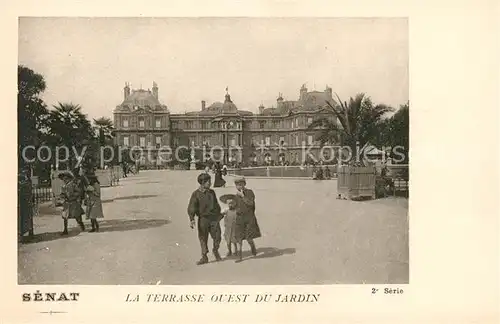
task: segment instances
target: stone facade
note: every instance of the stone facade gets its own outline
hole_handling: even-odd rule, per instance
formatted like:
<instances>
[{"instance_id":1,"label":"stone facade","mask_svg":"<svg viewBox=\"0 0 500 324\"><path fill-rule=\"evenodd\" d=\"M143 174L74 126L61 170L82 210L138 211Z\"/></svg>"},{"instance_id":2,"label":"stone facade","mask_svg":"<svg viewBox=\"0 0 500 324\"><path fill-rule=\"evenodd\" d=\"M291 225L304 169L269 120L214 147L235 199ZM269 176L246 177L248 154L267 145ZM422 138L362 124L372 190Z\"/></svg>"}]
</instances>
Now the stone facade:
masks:
<instances>
[{"instance_id":1,"label":"stone facade","mask_svg":"<svg viewBox=\"0 0 500 324\"><path fill-rule=\"evenodd\" d=\"M145 148L152 148L152 155L141 163L155 163L157 151L155 149L161 146L168 146L174 149L180 146L196 146L196 159L200 159L211 150L216 157L222 154L226 160L238 161L246 164L285 160L291 163L301 163L305 153L304 147L315 147L308 151L317 157L319 153L319 144L314 142L314 131L308 130L308 126L315 118L326 117L334 121L335 118L329 110L326 101L333 101L331 88L327 87L323 92L315 91L309 92L304 84L300 89L298 101L285 101L281 94L277 98L276 107L267 108L260 105L258 114L238 109L227 92L224 102L215 102L208 106L203 100L199 110L181 114L170 113L167 107L158 101L158 86L153 82L153 91L140 89L131 91L127 83L124 89L124 99L121 105L117 106L114 112L115 133L116 143L121 146L137 146ZM214 147L221 148L214 151ZM242 148L237 151L235 147Z\"/></svg>"},{"instance_id":2,"label":"stone facade","mask_svg":"<svg viewBox=\"0 0 500 324\"><path fill-rule=\"evenodd\" d=\"M170 124L170 115L166 106L161 104L158 99L158 87L154 82L152 91L143 89L131 90L127 83L124 88L124 100L114 111L115 143L122 147L134 147L149 148L151 152L151 156L142 156L141 163L145 164L155 162L158 150L161 146L170 145L171 141Z\"/></svg>"}]
</instances>

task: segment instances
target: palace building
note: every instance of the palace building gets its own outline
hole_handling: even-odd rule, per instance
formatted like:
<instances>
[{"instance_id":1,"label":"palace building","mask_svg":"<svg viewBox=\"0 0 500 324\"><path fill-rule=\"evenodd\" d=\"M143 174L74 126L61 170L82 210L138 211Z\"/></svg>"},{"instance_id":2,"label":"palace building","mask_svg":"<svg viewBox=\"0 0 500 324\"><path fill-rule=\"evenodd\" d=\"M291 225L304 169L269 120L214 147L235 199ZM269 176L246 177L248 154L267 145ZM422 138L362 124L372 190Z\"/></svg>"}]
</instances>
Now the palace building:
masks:
<instances>
[{"instance_id":1,"label":"palace building","mask_svg":"<svg viewBox=\"0 0 500 324\"><path fill-rule=\"evenodd\" d=\"M124 88L123 102L114 109L115 143L123 147L132 147L137 146L145 149L149 148L150 155L141 157L141 164L158 164L158 149L163 146L174 148L181 146L194 146L197 159L203 159L203 152L208 152L215 146L220 147L221 151L213 151L214 155L222 155L227 160L246 164L285 161L292 163L301 163L305 157L306 150L317 157L320 151L319 143L315 142L314 131L308 129L308 125L316 118L325 117L335 122L336 119L328 108L326 101L333 102L332 89L327 86L324 91L309 91L304 84L300 89L298 99L294 101L285 100L280 93L277 99L276 107L259 106L257 114L239 108L233 101L229 93L225 94L224 102L215 102L209 105L203 100L199 109L182 114L171 113L168 108L158 100L158 86L154 81L152 90L137 89L132 91L127 83ZM325 150L326 158L330 152Z\"/></svg>"}]
</instances>

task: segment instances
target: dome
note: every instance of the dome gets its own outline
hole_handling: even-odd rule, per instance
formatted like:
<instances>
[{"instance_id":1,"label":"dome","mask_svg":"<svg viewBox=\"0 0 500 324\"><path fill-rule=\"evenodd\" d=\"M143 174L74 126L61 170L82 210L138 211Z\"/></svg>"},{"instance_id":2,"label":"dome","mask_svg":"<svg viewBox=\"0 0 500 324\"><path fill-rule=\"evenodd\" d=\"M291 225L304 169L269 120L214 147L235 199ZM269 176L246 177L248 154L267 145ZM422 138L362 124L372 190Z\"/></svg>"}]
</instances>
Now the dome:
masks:
<instances>
[{"instance_id":1,"label":"dome","mask_svg":"<svg viewBox=\"0 0 500 324\"><path fill-rule=\"evenodd\" d=\"M218 101L216 102L215 102L211 105L207 107L207 110L210 111L217 111L217 112L221 110L223 106L223 103Z\"/></svg>"},{"instance_id":2,"label":"dome","mask_svg":"<svg viewBox=\"0 0 500 324\"><path fill-rule=\"evenodd\" d=\"M224 103L217 101L213 103L209 106L202 110L197 112L193 111L188 113L191 115L213 115L226 114L244 116L250 116L254 114L249 111L242 110L238 110L237 106L233 103L229 94L228 93L225 95L225 99Z\"/></svg>"},{"instance_id":3,"label":"dome","mask_svg":"<svg viewBox=\"0 0 500 324\"><path fill-rule=\"evenodd\" d=\"M237 109L236 105L232 102L229 94L226 94L225 97L225 101L222 106L222 111L223 113L232 112L236 112L237 110Z\"/></svg>"}]
</instances>

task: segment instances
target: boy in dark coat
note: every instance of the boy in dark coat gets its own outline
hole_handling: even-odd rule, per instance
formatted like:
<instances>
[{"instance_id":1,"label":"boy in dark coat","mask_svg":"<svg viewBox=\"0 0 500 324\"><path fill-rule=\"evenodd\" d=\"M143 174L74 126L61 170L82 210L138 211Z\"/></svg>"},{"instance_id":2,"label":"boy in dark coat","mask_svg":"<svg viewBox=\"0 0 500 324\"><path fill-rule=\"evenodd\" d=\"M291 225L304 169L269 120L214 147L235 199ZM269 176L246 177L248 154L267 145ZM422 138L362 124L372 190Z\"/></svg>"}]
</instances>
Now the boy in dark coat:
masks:
<instances>
[{"instance_id":1,"label":"boy in dark coat","mask_svg":"<svg viewBox=\"0 0 500 324\"><path fill-rule=\"evenodd\" d=\"M211 185L211 176L205 173L201 173L198 177L199 188L192 193L187 210L190 220L190 225L193 229L195 225L195 216L198 216L198 221L197 225L198 233L198 237L200 242L202 255L201 259L196 263L200 265L208 263L208 237L211 236L213 241L213 253L216 260L220 262L221 258L218 251L221 240L221 233L220 220L222 219L221 208L219 204L214 190L210 189Z\"/></svg>"}]
</instances>

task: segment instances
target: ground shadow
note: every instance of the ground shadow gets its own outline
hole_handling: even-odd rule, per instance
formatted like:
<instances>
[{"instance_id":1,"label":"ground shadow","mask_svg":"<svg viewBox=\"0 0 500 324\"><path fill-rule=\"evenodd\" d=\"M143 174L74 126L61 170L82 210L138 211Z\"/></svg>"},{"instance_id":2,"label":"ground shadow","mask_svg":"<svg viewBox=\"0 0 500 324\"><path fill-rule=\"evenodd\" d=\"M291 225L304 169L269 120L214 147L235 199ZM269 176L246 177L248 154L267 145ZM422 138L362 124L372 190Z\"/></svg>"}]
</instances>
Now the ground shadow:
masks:
<instances>
[{"instance_id":1,"label":"ground shadow","mask_svg":"<svg viewBox=\"0 0 500 324\"><path fill-rule=\"evenodd\" d=\"M29 244L42 242L46 242L73 237L79 235L82 231L78 228L72 228L68 230L68 235L61 235L62 231L63 230L56 232L38 233L33 235L34 236L23 236L20 243L23 244ZM61 229L62 227L62 221L61 223Z\"/></svg>"},{"instance_id":2,"label":"ground shadow","mask_svg":"<svg viewBox=\"0 0 500 324\"><path fill-rule=\"evenodd\" d=\"M135 220L107 220L99 222L99 232L117 232L135 230L146 229L150 228L163 226L170 223L170 221L163 219L139 219Z\"/></svg>"},{"instance_id":3,"label":"ground shadow","mask_svg":"<svg viewBox=\"0 0 500 324\"><path fill-rule=\"evenodd\" d=\"M297 251L296 250L295 248L290 248L280 249L269 247L265 247L267 248L258 248L257 251L258 252L257 256L252 256L252 259L259 259L276 257L284 255L293 254ZM251 251L245 251L247 252L243 252L243 257L251 255Z\"/></svg>"},{"instance_id":4,"label":"ground shadow","mask_svg":"<svg viewBox=\"0 0 500 324\"><path fill-rule=\"evenodd\" d=\"M147 198L158 197L158 195L134 195L132 196L127 196L114 198L112 199L102 200L102 203L109 203L118 200L131 200L136 199Z\"/></svg>"},{"instance_id":5,"label":"ground shadow","mask_svg":"<svg viewBox=\"0 0 500 324\"><path fill-rule=\"evenodd\" d=\"M159 181L142 181L134 183L135 184L149 184L162 183Z\"/></svg>"},{"instance_id":6,"label":"ground shadow","mask_svg":"<svg viewBox=\"0 0 500 324\"><path fill-rule=\"evenodd\" d=\"M281 249L270 247L266 247L262 248L258 248L257 251L258 252L257 256L253 256L250 251L243 251L242 256L243 259L240 262L252 259L260 259L278 257L284 255L290 254L294 254L297 250L294 248L289 248ZM225 257L224 261L229 260L233 260L237 261L237 258L233 255L232 257L226 258Z\"/></svg>"},{"instance_id":7,"label":"ground shadow","mask_svg":"<svg viewBox=\"0 0 500 324\"><path fill-rule=\"evenodd\" d=\"M170 221L161 219L141 219L137 220L107 220L99 222L99 233L104 232L120 232L134 230L138 230L159 227L170 223ZM39 233L32 236L23 236L20 242L22 244L29 244L41 242L45 242L68 238L77 236L83 232L77 227L74 228L70 228L67 235L61 235L62 231L56 232ZM86 225L86 232L90 231L90 226Z\"/></svg>"}]
</instances>

